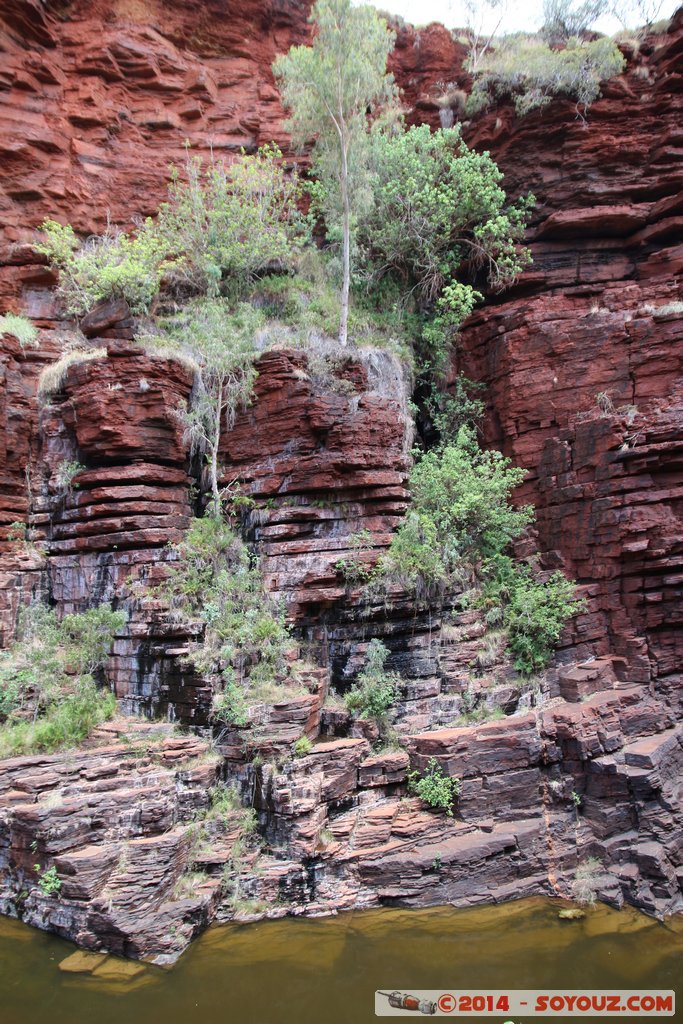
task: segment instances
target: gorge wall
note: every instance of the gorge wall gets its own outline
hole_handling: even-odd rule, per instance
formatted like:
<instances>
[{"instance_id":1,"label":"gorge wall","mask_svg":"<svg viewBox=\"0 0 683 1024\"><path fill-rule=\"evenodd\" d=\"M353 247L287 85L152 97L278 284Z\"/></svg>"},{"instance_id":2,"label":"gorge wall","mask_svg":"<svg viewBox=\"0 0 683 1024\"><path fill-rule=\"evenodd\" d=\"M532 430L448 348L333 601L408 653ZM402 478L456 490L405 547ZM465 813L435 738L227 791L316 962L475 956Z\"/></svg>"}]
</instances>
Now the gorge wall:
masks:
<instances>
[{"instance_id":1,"label":"gorge wall","mask_svg":"<svg viewBox=\"0 0 683 1024\"><path fill-rule=\"evenodd\" d=\"M454 368L487 385L486 439L529 470L518 497L537 506L536 547L545 568L563 567L580 581L586 602L537 694L520 681L503 655L473 671L485 643L485 625L476 611L447 617L416 610L404 593L373 605L343 579L335 563L357 554L352 535L366 528L374 555L386 547L407 505L410 440L406 381L394 356L361 349L325 378L300 350L276 349L261 356L254 403L224 440L224 483L238 477L254 502L242 528L261 555L267 588L284 598L310 665L291 694L257 714L246 730L223 730L216 754L200 739L170 736L161 726L115 724L102 730L89 752L4 762L0 800L0 908L94 947L170 961L206 922L240 913L220 882L226 870L250 905L240 915L319 912L387 903L477 902L541 892L565 893L578 860L600 858L599 894L617 905L626 899L660 916L681 909L681 537L682 455L681 358L683 20L680 11L667 34L646 40L582 122L572 103L557 101L520 121L505 106L466 125L466 139L498 160L511 195L532 189L538 200L530 241L535 263L513 291L491 299L465 325ZM65 612L112 600L128 613L108 668L123 712L151 713L203 728L208 724L211 689L182 664L194 626L172 618L151 592L192 514L199 469L191 460L173 409L191 392L192 376L182 364L143 355L116 310L88 330L97 357L71 367L47 404L36 399L38 374L74 337L53 301L54 279L29 247L37 225L49 214L87 233L153 213L164 194L169 163L183 164L185 138L196 152L234 153L273 140L293 159L269 65L276 54L307 38L308 2L245 3L237 21L219 0L197 11L186 3L9 0L2 12L0 99L1 306L27 312L40 329L40 348L26 350L5 334L0 355L0 528L27 522L30 542L0 541L0 640L9 642L20 605L41 594ZM443 82L463 83L463 48L439 25L421 31L400 27L392 63L413 120L439 124ZM373 734L325 698L349 685L373 636L382 636L403 679L397 724L405 750L375 753ZM463 781L456 820L428 812L406 793L407 772L433 757ZM264 846L235 856L236 816L211 817L209 789L220 776L238 781L244 801L256 807ZM507 713L501 722L453 728L466 693ZM70 881L58 901L39 892L31 872L36 858ZM61 485L58 466L67 458L85 465L73 489ZM316 740L312 753L292 761L285 754L302 732ZM199 851L187 836L204 814L208 838Z\"/></svg>"}]
</instances>

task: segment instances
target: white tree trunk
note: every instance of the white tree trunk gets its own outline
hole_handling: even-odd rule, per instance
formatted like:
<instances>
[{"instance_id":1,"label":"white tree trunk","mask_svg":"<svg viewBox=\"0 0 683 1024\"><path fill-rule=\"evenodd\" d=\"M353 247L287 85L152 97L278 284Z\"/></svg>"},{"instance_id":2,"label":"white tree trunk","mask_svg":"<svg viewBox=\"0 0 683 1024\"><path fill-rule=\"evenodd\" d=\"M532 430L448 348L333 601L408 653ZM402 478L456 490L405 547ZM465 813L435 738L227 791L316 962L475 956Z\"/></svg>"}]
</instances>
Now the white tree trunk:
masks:
<instances>
[{"instance_id":1,"label":"white tree trunk","mask_svg":"<svg viewBox=\"0 0 683 1024\"><path fill-rule=\"evenodd\" d=\"M350 280L350 207L348 187L348 168L347 143L342 142L342 164L341 187L343 210L343 274L341 300L339 341L342 346L347 346L347 334Z\"/></svg>"},{"instance_id":2,"label":"white tree trunk","mask_svg":"<svg viewBox=\"0 0 683 1024\"><path fill-rule=\"evenodd\" d=\"M222 384L219 384L218 391L216 412L215 429L213 441L210 444L210 478L212 494L213 515L218 518L221 512L220 495L218 484L218 455L220 440L220 431L222 412L222 397L223 391Z\"/></svg>"}]
</instances>

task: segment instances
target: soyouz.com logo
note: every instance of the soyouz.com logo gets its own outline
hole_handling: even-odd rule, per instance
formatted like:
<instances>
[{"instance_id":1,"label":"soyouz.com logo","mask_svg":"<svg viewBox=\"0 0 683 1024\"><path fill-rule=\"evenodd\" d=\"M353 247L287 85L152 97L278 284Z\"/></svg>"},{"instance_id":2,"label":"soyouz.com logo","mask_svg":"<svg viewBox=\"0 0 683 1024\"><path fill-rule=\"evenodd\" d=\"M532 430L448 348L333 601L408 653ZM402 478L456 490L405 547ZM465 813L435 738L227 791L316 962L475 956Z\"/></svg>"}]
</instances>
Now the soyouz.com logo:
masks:
<instances>
[{"instance_id":1,"label":"soyouz.com logo","mask_svg":"<svg viewBox=\"0 0 683 1024\"><path fill-rule=\"evenodd\" d=\"M673 990L660 991L640 990L601 990L573 991L547 990L528 991L514 990L481 991L405 990L378 990L375 994L375 1016L391 1016L482 1017L549 1017L610 1017L623 1014L625 1021L639 1017L649 1021L653 1018L675 1016L675 994Z\"/></svg>"}]
</instances>

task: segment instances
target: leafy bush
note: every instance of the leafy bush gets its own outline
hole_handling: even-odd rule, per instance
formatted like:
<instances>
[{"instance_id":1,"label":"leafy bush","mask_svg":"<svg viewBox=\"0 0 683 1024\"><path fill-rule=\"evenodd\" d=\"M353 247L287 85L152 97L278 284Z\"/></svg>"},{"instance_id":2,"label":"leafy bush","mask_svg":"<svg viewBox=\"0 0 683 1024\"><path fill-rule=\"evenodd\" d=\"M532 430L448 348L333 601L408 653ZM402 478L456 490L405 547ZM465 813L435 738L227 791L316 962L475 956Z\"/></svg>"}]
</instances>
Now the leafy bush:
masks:
<instances>
[{"instance_id":1,"label":"leafy bush","mask_svg":"<svg viewBox=\"0 0 683 1024\"><path fill-rule=\"evenodd\" d=\"M32 722L18 721L13 724L11 718L0 730L0 756L4 757L43 751L49 752L78 746L84 742L96 727L113 716L117 709L116 699L110 691L99 689L92 680L86 677L73 684L74 689L57 703L47 706L44 716Z\"/></svg>"},{"instance_id":2,"label":"leafy bush","mask_svg":"<svg viewBox=\"0 0 683 1024\"><path fill-rule=\"evenodd\" d=\"M382 726L386 724L387 713L398 697L398 675L385 671L385 664L390 652L381 640L375 638L369 642L364 669L359 673L355 685L345 696L345 703L348 709L363 718L374 718Z\"/></svg>"},{"instance_id":3,"label":"leafy bush","mask_svg":"<svg viewBox=\"0 0 683 1024\"><path fill-rule=\"evenodd\" d=\"M477 428L482 420L485 409L483 400L476 395L485 389L485 385L470 380L461 372L452 383L448 392L441 391L432 385L425 400L425 408L439 436L439 441L442 446L456 440L461 427Z\"/></svg>"},{"instance_id":4,"label":"leafy bush","mask_svg":"<svg viewBox=\"0 0 683 1024\"><path fill-rule=\"evenodd\" d=\"M498 452L481 450L471 427L460 427L456 441L426 453L416 463L410 477L412 505L381 564L382 571L421 591L433 593L447 590L461 566L501 553L513 539L521 534L532 519L532 510L528 507L516 508L509 503L510 492L524 479L525 471L511 467L510 462Z\"/></svg>"},{"instance_id":5,"label":"leafy bush","mask_svg":"<svg viewBox=\"0 0 683 1024\"><path fill-rule=\"evenodd\" d=\"M527 565L514 563L509 557L500 555L490 560L484 570L489 579L485 586L483 601L485 608L497 607L502 609L502 622L508 633L508 646L515 658L515 667L527 676L546 666L568 620L583 608L583 603L575 598L576 586L558 570L545 579L538 578Z\"/></svg>"},{"instance_id":6,"label":"leafy bush","mask_svg":"<svg viewBox=\"0 0 683 1024\"><path fill-rule=\"evenodd\" d=\"M98 688L92 676L106 661L114 635L125 623L125 615L104 605L83 613L66 615L59 623L54 612L41 605L33 605L22 617L18 639L12 647L0 654L0 718L5 722L0 728L0 752L2 756L39 750L49 751L80 744L98 724L112 716L116 710L116 700L109 691Z\"/></svg>"},{"instance_id":7,"label":"leafy bush","mask_svg":"<svg viewBox=\"0 0 683 1024\"><path fill-rule=\"evenodd\" d=\"M445 810L449 817L453 815L454 804L460 793L460 783L458 779L447 776L435 757L430 757L425 771L421 773L415 770L408 772L408 782L410 791L416 794L431 808Z\"/></svg>"},{"instance_id":8,"label":"leafy bush","mask_svg":"<svg viewBox=\"0 0 683 1024\"><path fill-rule=\"evenodd\" d=\"M407 297L416 296L420 307L430 315L421 333L417 334L417 363L423 377L436 380L444 375L451 344L460 326L483 296L467 280L480 272L495 291L510 285L530 261L529 251L520 244L534 197L529 195L510 205L501 184L503 175L487 153L481 154L467 148L458 126L432 132L426 124L403 132L374 132L372 146L374 204L370 213L363 219L359 242L372 285L388 275L398 282L404 305Z\"/></svg>"},{"instance_id":9,"label":"leafy bush","mask_svg":"<svg viewBox=\"0 0 683 1024\"><path fill-rule=\"evenodd\" d=\"M214 720L228 726L245 727L248 723L248 708L244 690L235 681L234 674L230 666L225 666L222 671L222 690L213 696L212 705L212 712Z\"/></svg>"},{"instance_id":10,"label":"leafy bush","mask_svg":"<svg viewBox=\"0 0 683 1024\"><path fill-rule=\"evenodd\" d=\"M59 493L64 495L72 493L74 478L87 468L76 460L65 459L59 465L55 473L55 484Z\"/></svg>"},{"instance_id":11,"label":"leafy bush","mask_svg":"<svg viewBox=\"0 0 683 1024\"><path fill-rule=\"evenodd\" d=\"M36 604L27 609L21 617L17 641L7 650L0 653L0 702L7 709L2 717L35 717L51 708L55 710L62 699L105 663L114 635L125 624L125 613L112 611L106 604L82 613L66 615L59 623L54 612L43 605Z\"/></svg>"},{"instance_id":12,"label":"leafy bush","mask_svg":"<svg viewBox=\"0 0 683 1024\"><path fill-rule=\"evenodd\" d=\"M148 313L163 286L185 294L207 294L216 298L225 286L235 294L257 273L267 268L290 266L296 251L308 238L307 221L299 215L296 205L301 192L296 177L285 173L279 149L273 145L262 148L254 156L243 156L230 165L214 160L204 172L200 159L187 158L187 182L182 182L178 171L174 168L167 201L161 205L156 222L149 218L130 234L108 226L105 234L80 241L72 227L48 219L40 226L46 238L33 246L60 272L59 293L67 313L82 315L103 299L125 298L134 314Z\"/></svg>"},{"instance_id":13,"label":"leafy bush","mask_svg":"<svg viewBox=\"0 0 683 1024\"><path fill-rule=\"evenodd\" d=\"M130 235L109 227L102 236L94 236L81 243L70 224L65 226L48 219L40 226L46 239L34 245L36 251L46 256L52 266L59 270L59 295L67 312L76 315L83 315L100 301L113 298L125 298L133 313L143 313L149 310L159 290L161 281L170 264L167 242L155 232L152 221L148 219L136 232Z\"/></svg>"},{"instance_id":14,"label":"leafy bush","mask_svg":"<svg viewBox=\"0 0 683 1024\"><path fill-rule=\"evenodd\" d=\"M62 884L54 865L42 872L40 864L34 865L35 870L41 873L38 879L38 884L43 894L47 896L60 895Z\"/></svg>"},{"instance_id":15,"label":"leafy bush","mask_svg":"<svg viewBox=\"0 0 683 1024\"><path fill-rule=\"evenodd\" d=\"M622 72L625 66L625 59L613 41L607 38L586 42L573 38L568 40L565 49L553 50L538 37L513 36L502 40L497 48L488 52L478 66L472 92L467 103L468 112L472 114L501 98L512 97L517 113L521 116L550 102L552 97L563 95L575 99L585 112L593 101L600 96L600 83Z\"/></svg>"},{"instance_id":16,"label":"leafy bush","mask_svg":"<svg viewBox=\"0 0 683 1024\"><path fill-rule=\"evenodd\" d=\"M265 269L291 268L298 250L310 240L308 221L299 214L297 205L302 193L297 176L285 170L281 152L275 144L269 144L250 157L243 152L241 158L230 164L213 159L205 169L198 157L188 157L185 169L187 181L182 181L176 167L169 187L169 200L161 206L154 232L174 258L169 270L171 284L182 289L217 297L225 284L233 294Z\"/></svg>"},{"instance_id":17,"label":"leafy bush","mask_svg":"<svg viewBox=\"0 0 683 1024\"><path fill-rule=\"evenodd\" d=\"M9 312L0 317L0 334L7 333L12 335L17 338L22 348L29 347L37 347L38 343L38 332L33 323L28 319L20 315Z\"/></svg>"},{"instance_id":18,"label":"leafy bush","mask_svg":"<svg viewBox=\"0 0 683 1024\"><path fill-rule=\"evenodd\" d=\"M337 561L334 566L337 572L341 573L347 583L353 586L367 583L373 575L374 566L371 561L373 548L373 535L369 530L363 529L352 534L349 538L349 546L354 553L351 557L346 557Z\"/></svg>"},{"instance_id":19,"label":"leafy bush","mask_svg":"<svg viewBox=\"0 0 683 1024\"><path fill-rule=\"evenodd\" d=\"M529 261L528 251L519 247L533 196L509 205L500 183L504 175L487 153L480 154L468 148L457 127L432 132L427 124L392 134L377 132L373 139L374 209L363 221L361 241L376 278L392 271L407 289L416 288L423 300L433 302L442 296L444 308L456 312L461 320L471 309L477 294L471 286L456 283L465 265L485 270L490 286L499 289L509 285Z\"/></svg>"},{"instance_id":20,"label":"leafy bush","mask_svg":"<svg viewBox=\"0 0 683 1024\"><path fill-rule=\"evenodd\" d=\"M253 699L286 676L285 651L291 641L283 613L264 593L261 573L242 541L223 520L208 516L193 521L183 540L173 548L178 559L170 566L167 580L160 588L171 600L174 607L184 615L202 620L205 625L203 642L192 645L190 660L198 671L212 678L215 686L214 715L217 721L238 726L247 724L249 694Z\"/></svg>"}]
</instances>

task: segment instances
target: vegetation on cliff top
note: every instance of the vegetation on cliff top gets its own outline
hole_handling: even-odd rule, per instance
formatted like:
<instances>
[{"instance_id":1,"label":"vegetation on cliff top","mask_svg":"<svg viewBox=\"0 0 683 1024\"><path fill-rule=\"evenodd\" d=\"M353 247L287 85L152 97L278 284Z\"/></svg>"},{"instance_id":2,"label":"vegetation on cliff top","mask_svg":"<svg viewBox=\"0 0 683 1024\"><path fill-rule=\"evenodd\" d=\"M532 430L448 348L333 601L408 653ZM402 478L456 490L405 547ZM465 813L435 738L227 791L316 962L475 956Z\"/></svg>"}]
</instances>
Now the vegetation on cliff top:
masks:
<instances>
[{"instance_id":1,"label":"vegetation on cliff top","mask_svg":"<svg viewBox=\"0 0 683 1024\"><path fill-rule=\"evenodd\" d=\"M611 13L622 19L624 5L600 0L544 0L543 8L544 24L537 34L519 32L501 36L497 35L504 13L504 4L499 0L464 0L468 18L465 40L469 50L465 67L473 79L470 96L464 97L464 114L469 117L503 99L511 98L519 117L547 104L553 97L562 96L576 100L577 114L584 117L590 105L599 97L601 83L622 72L626 62L615 41L607 37L589 38L587 34L592 25L604 14ZM484 25L498 14L498 19L492 31L484 31ZM647 0L638 0L639 5L648 6ZM454 83L452 89L458 94Z\"/></svg>"}]
</instances>

